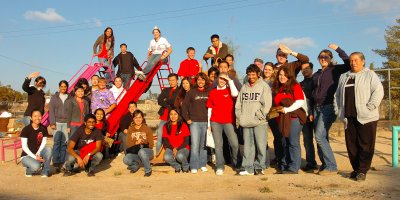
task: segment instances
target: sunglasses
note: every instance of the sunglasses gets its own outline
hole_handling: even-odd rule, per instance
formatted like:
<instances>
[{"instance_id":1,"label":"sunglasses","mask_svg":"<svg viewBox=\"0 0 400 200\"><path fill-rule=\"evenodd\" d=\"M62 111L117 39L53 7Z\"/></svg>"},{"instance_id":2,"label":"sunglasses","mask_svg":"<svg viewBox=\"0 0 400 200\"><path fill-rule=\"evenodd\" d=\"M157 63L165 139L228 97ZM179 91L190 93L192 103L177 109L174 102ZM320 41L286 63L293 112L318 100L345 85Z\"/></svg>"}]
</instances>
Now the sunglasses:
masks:
<instances>
[{"instance_id":1,"label":"sunglasses","mask_svg":"<svg viewBox=\"0 0 400 200\"><path fill-rule=\"evenodd\" d=\"M287 58L287 55L285 54L278 54L277 56L283 57Z\"/></svg>"},{"instance_id":2,"label":"sunglasses","mask_svg":"<svg viewBox=\"0 0 400 200\"><path fill-rule=\"evenodd\" d=\"M326 59L324 60L332 59L328 56L324 56L322 55L317 58L322 59Z\"/></svg>"}]
</instances>

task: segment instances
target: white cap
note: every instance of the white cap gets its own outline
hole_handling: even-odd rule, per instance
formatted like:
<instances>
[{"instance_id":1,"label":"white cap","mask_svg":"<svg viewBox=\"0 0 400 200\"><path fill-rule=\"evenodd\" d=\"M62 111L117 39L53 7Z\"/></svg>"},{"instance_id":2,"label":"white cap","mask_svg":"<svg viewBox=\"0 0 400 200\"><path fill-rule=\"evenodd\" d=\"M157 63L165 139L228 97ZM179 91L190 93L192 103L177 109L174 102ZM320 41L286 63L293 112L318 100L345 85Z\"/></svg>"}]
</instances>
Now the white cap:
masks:
<instances>
[{"instance_id":1,"label":"white cap","mask_svg":"<svg viewBox=\"0 0 400 200\"><path fill-rule=\"evenodd\" d=\"M160 31L160 29L156 26L154 26L153 31L156 30Z\"/></svg>"}]
</instances>

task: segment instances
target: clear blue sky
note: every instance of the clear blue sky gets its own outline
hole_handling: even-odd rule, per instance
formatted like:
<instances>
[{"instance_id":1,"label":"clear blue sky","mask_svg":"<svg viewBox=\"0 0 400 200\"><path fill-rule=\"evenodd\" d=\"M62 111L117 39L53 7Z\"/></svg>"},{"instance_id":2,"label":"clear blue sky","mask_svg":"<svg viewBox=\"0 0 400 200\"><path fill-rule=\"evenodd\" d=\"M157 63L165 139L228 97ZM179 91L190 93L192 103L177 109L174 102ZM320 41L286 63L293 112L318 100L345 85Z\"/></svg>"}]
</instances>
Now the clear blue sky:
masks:
<instances>
[{"instance_id":1,"label":"clear blue sky","mask_svg":"<svg viewBox=\"0 0 400 200\"><path fill-rule=\"evenodd\" d=\"M9 84L20 92L24 77L31 72L40 71L48 81L47 87L53 92L57 90L58 81L69 78L84 64L89 62L94 42L107 26L112 26L116 40L115 54L119 53L119 44L127 42L129 51L133 52L141 64L146 57L148 44L152 37L151 30L156 25L161 29L162 35L168 39L174 49L170 59L175 72L178 68L180 61L186 58L185 49L190 46L196 47L196 57L199 61L210 43L209 37L215 33L219 34L222 41L231 40L238 48L235 60L237 70L243 77L245 69L256 57L275 62L275 53L277 45L281 42L298 52L308 55L318 69L319 65L316 59L318 53L330 43L336 43L348 53L359 51L366 53L367 63L375 62L375 66L381 66L383 59L370 50L377 48L385 48L384 31L387 26L394 25L396 18L400 17L400 0L312 0L308 1L270 0L245 0L229 1L189 0L181 1L175 0L161 1L97 1L7 1L2 3L0 23L0 80L2 84Z\"/></svg>"}]
</instances>

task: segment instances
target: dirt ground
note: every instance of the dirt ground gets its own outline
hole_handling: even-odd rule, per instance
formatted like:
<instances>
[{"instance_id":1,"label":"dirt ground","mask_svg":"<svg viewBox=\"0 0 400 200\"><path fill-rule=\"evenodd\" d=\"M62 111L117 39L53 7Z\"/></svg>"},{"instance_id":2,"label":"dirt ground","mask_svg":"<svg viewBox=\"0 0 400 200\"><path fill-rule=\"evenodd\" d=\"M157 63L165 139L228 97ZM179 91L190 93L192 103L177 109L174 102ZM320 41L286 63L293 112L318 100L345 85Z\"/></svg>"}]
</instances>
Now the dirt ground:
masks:
<instances>
[{"instance_id":1,"label":"dirt ground","mask_svg":"<svg viewBox=\"0 0 400 200\"><path fill-rule=\"evenodd\" d=\"M282 175L274 174L275 170L270 168L264 176L235 176L235 172L227 166L223 176L216 176L211 166L208 166L209 171L196 174L175 174L173 169L168 166L153 166L153 175L148 178L143 177L144 173L142 168L135 174L130 174L122 162L122 155L115 159L103 161L95 177L86 177L85 172L69 177L64 177L60 174L55 174L48 178L42 178L38 175L27 179L24 175L25 170L20 164L16 165L11 159L13 151L6 151L6 162L0 165L0 199L106 199L110 200L119 199L244 199L352 199L400 199L400 170L391 168L391 134L389 130L380 128L377 137L375 155L373 159L372 168L367 176L367 180L363 182L357 182L347 178L348 174L352 171L348 158L343 135L331 138L331 142L339 168L339 174L331 176L321 176L311 173L300 172L296 175ZM269 140L269 146L273 146L271 134ZM302 156L304 165L305 152L303 148ZM53 142L49 138L49 146ZM272 156L273 150L269 149Z\"/></svg>"}]
</instances>

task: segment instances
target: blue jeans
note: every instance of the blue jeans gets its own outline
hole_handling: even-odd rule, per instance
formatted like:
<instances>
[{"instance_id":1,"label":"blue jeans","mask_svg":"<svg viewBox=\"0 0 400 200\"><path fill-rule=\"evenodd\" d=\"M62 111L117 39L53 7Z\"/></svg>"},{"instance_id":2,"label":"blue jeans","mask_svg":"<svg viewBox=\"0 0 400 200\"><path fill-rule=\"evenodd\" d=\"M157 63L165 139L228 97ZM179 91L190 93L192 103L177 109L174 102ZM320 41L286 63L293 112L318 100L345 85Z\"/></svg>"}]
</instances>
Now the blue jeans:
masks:
<instances>
[{"instance_id":1,"label":"blue jeans","mask_svg":"<svg viewBox=\"0 0 400 200\"><path fill-rule=\"evenodd\" d=\"M285 141L284 148L285 149L284 158L286 161L287 165L285 168L290 171L296 172L300 169L301 163L301 156L300 137L300 133L302 129L302 125L300 124L299 119L292 119L291 121L291 125L289 135L288 137L285 137Z\"/></svg>"},{"instance_id":2,"label":"blue jeans","mask_svg":"<svg viewBox=\"0 0 400 200\"><path fill-rule=\"evenodd\" d=\"M211 126L213 138L215 143L216 167L216 169L224 169L225 159L224 161L223 146L223 132L225 133L228 139L229 144L231 151L232 161L234 168L238 168L237 164L238 162L238 157L240 157L239 149L239 145L237 136L235 132L233 124L222 124L214 122L211 122Z\"/></svg>"},{"instance_id":3,"label":"blue jeans","mask_svg":"<svg viewBox=\"0 0 400 200\"><path fill-rule=\"evenodd\" d=\"M103 154L100 152L98 152L92 156L92 161L91 159L89 170L92 171L93 171L96 166L98 166L103 158ZM65 167L67 171L72 171L74 169L76 161L76 158L69 154L68 154L67 158L65 162ZM79 150L75 150L75 152L79 157L80 152Z\"/></svg>"},{"instance_id":4,"label":"blue jeans","mask_svg":"<svg viewBox=\"0 0 400 200\"><path fill-rule=\"evenodd\" d=\"M269 121L268 119L268 124L272 132L274 138L273 140L275 157L279 169L283 170L285 165L286 165L286 162L284 158L284 149L283 144L285 143L284 138L280 132L279 133L278 124L276 120L277 119L270 119Z\"/></svg>"},{"instance_id":5,"label":"blue jeans","mask_svg":"<svg viewBox=\"0 0 400 200\"><path fill-rule=\"evenodd\" d=\"M125 152L126 150L126 141L127 135L125 133L121 132L120 132L118 136L118 140L121 142L120 149L121 152Z\"/></svg>"},{"instance_id":6,"label":"blue jeans","mask_svg":"<svg viewBox=\"0 0 400 200\"><path fill-rule=\"evenodd\" d=\"M167 122L168 121L161 120L160 121L157 131L157 135L156 150L157 154L161 149L162 143L162 135L163 127Z\"/></svg>"},{"instance_id":7,"label":"blue jeans","mask_svg":"<svg viewBox=\"0 0 400 200\"><path fill-rule=\"evenodd\" d=\"M146 75L151 72L151 71L156 65L160 60L162 56L161 54L151 54L151 55L148 60L147 63L146 67L142 70L145 75ZM168 57L162 60L162 61L164 64L168 62Z\"/></svg>"},{"instance_id":8,"label":"blue jeans","mask_svg":"<svg viewBox=\"0 0 400 200\"><path fill-rule=\"evenodd\" d=\"M188 155L189 157L189 150L185 148L181 148L183 149L178 150L174 159L173 151L170 149L165 149L164 160L169 164L176 170L180 170L181 169L185 171L189 170Z\"/></svg>"},{"instance_id":9,"label":"blue jeans","mask_svg":"<svg viewBox=\"0 0 400 200\"><path fill-rule=\"evenodd\" d=\"M206 138L207 126L207 122L192 122L190 125L191 141L190 162L190 168L193 169L198 169L201 167L205 167L207 163L207 151L205 147Z\"/></svg>"},{"instance_id":10,"label":"blue jeans","mask_svg":"<svg viewBox=\"0 0 400 200\"><path fill-rule=\"evenodd\" d=\"M255 127L243 127L244 148L243 163L242 163L244 170L250 173L254 173L254 169L266 169L265 163L266 153L267 139L266 128L266 124L262 124L264 125L259 125ZM257 148L257 157L255 152Z\"/></svg>"},{"instance_id":11,"label":"blue jeans","mask_svg":"<svg viewBox=\"0 0 400 200\"><path fill-rule=\"evenodd\" d=\"M315 136L317 144L318 154L320 159L322 163L320 170L333 170L333 171L337 170L337 166L333 152L329 143L329 130L332 124L336 120L336 116L334 112L334 108L332 104L328 104L330 105L316 106L314 109L314 126Z\"/></svg>"},{"instance_id":12,"label":"blue jeans","mask_svg":"<svg viewBox=\"0 0 400 200\"><path fill-rule=\"evenodd\" d=\"M124 164L126 164L127 165L129 170L137 171L140 167L141 164L143 164L145 173L152 171L151 168L150 160L153 158L154 154L153 150L148 148L143 148L139 150L138 154L134 154L128 153L123 159Z\"/></svg>"},{"instance_id":13,"label":"blue jeans","mask_svg":"<svg viewBox=\"0 0 400 200\"><path fill-rule=\"evenodd\" d=\"M303 135L303 141L306 154L306 157L307 165L311 167L316 167L317 164L315 158L315 152L313 140L314 140L313 131L314 131L313 126L314 126L313 122L311 122L307 121L305 125L304 124L302 129Z\"/></svg>"},{"instance_id":14,"label":"blue jeans","mask_svg":"<svg viewBox=\"0 0 400 200\"><path fill-rule=\"evenodd\" d=\"M31 117L29 116L25 116L24 115L23 120L24 127L30 124L31 122Z\"/></svg>"},{"instance_id":15,"label":"blue jeans","mask_svg":"<svg viewBox=\"0 0 400 200\"><path fill-rule=\"evenodd\" d=\"M59 164L64 163L66 155L67 143L69 136L68 138L67 127L67 123L56 123L56 131L53 137L54 142L53 149L53 164Z\"/></svg>"},{"instance_id":16,"label":"blue jeans","mask_svg":"<svg viewBox=\"0 0 400 200\"><path fill-rule=\"evenodd\" d=\"M129 84L132 77L132 74L120 74L120 76L123 82L123 87L126 88L128 84Z\"/></svg>"},{"instance_id":17,"label":"blue jeans","mask_svg":"<svg viewBox=\"0 0 400 200\"><path fill-rule=\"evenodd\" d=\"M26 156L22 158L21 162L24 167L26 167L26 174L28 175L32 175L36 173L40 170L42 163L36 160L36 159L29 156ZM50 164L52 155L52 151L50 147L46 147L40 152L40 156L44 159L43 168L41 174L44 175L49 175L50 173Z\"/></svg>"}]
</instances>

